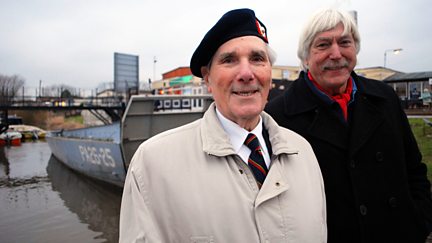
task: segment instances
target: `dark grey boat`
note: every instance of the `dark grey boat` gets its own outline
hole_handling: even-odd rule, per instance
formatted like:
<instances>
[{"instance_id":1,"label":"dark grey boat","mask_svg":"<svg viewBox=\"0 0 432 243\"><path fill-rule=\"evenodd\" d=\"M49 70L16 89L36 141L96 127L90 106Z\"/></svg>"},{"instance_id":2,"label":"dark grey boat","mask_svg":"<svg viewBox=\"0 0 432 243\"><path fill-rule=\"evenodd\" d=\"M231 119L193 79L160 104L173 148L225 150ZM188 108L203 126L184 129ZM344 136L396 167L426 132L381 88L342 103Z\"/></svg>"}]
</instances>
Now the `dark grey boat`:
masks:
<instances>
[{"instance_id":1,"label":"dark grey boat","mask_svg":"<svg viewBox=\"0 0 432 243\"><path fill-rule=\"evenodd\" d=\"M106 125L79 129L50 132L46 138L53 155L67 166L76 171L90 177L121 187L123 186L128 166L133 155L140 144L147 139L161 132L190 122L202 117L204 112L212 100L210 95L193 95L182 96L178 95L156 96L131 96L121 121ZM164 109L164 104L170 104L171 109Z\"/></svg>"}]
</instances>

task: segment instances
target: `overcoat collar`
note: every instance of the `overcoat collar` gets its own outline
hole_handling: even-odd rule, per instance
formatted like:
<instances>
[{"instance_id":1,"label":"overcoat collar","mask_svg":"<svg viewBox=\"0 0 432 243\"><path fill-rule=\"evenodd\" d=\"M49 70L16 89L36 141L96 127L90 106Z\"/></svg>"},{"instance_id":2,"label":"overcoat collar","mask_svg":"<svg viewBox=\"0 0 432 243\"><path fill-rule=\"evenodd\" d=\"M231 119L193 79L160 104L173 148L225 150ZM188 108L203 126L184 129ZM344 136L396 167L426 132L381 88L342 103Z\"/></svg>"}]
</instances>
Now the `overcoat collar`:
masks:
<instances>
[{"instance_id":1,"label":"overcoat collar","mask_svg":"<svg viewBox=\"0 0 432 243\"><path fill-rule=\"evenodd\" d=\"M201 138L203 142L203 152L217 156L227 156L236 154L234 149L231 144L229 137L218 120L216 113L215 103L213 102L203 116L200 128L201 130ZM285 128L280 127L265 111L260 114L263 120L264 130L268 133L263 135L268 137L268 141L271 146L269 154L271 150L273 155L278 156L283 153L290 154L294 154L298 153L299 149L296 144L291 143L288 137L281 136L282 132L280 130Z\"/></svg>"},{"instance_id":2,"label":"overcoat collar","mask_svg":"<svg viewBox=\"0 0 432 243\"><path fill-rule=\"evenodd\" d=\"M301 72L298 80L293 83L284 98L284 111L287 119L304 114L308 114L313 117L308 125L306 133L310 136L323 140L340 148L349 149L351 154L356 153L375 131L384 118L380 109L380 104L385 101L384 95L369 82L379 82L381 81L369 80L358 76L352 71L352 76L357 86L358 90L356 94L352 109L350 109L351 115L349 126L344 125L331 110L331 105L327 104L312 92L306 83L306 73Z\"/></svg>"}]
</instances>

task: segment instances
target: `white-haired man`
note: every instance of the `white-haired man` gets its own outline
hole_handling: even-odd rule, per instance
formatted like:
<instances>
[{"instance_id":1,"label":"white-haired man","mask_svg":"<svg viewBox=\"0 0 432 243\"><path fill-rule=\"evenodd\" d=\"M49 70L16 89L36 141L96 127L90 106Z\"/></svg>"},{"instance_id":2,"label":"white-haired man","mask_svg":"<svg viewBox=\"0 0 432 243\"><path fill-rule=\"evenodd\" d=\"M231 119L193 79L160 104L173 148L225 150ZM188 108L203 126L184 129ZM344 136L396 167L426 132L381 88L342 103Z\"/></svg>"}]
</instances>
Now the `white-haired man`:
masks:
<instances>
[{"instance_id":1,"label":"white-haired man","mask_svg":"<svg viewBox=\"0 0 432 243\"><path fill-rule=\"evenodd\" d=\"M308 140L313 148L321 168L324 180L327 203L328 242L352 243L389 242L424 242L431 228L432 210L431 191L430 184L426 176L426 166L421 161L421 155L406 116L401 107L398 97L391 87L381 82L357 76L353 70L357 61L356 56L360 49L360 38L355 21L349 13L332 9L326 9L316 13L306 25L299 41L298 55L303 69L299 77L285 93L271 101L265 110L282 126L297 132Z\"/></svg>"}]
</instances>

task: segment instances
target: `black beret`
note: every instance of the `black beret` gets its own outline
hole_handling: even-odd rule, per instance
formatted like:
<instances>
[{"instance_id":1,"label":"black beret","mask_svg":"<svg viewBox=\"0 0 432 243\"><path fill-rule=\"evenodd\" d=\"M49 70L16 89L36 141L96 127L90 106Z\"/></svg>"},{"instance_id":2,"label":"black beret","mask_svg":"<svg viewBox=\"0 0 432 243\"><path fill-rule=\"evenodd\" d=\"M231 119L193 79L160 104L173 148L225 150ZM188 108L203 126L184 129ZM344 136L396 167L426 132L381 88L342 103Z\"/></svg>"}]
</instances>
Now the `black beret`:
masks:
<instances>
[{"instance_id":1,"label":"black beret","mask_svg":"<svg viewBox=\"0 0 432 243\"><path fill-rule=\"evenodd\" d=\"M201 71L201 67L207 65L219 47L231 39L243 36L256 36L260 38L265 42L268 43L266 28L262 22L256 18L253 10L249 9L235 9L237 10L232 10L223 15L219 21L208 31L192 56L190 63L190 67L193 74L198 77L202 77Z\"/></svg>"}]
</instances>

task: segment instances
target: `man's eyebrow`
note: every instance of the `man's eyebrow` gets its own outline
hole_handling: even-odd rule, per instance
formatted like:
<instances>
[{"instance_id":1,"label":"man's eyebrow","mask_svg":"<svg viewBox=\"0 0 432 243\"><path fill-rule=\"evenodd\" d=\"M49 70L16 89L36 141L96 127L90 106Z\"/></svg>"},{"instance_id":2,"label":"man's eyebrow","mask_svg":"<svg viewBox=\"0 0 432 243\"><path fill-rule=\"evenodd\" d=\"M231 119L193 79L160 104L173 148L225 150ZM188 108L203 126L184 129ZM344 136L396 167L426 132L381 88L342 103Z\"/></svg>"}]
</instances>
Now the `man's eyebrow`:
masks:
<instances>
[{"instance_id":1,"label":"man's eyebrow","mask_svg":"<svg viewBox=\"0 0 432 243\"><path fill-rule=\"evenodd\" d=\"M317 37L315 41L328 41L333 39L334 37L335 39L334 35L333 37ZM336 37L336 39L341 39L350 38L350 35L348 34L346 35L342 35L338 37Z\"/></svg>"},{"instance_id":2,"label":"man's eyebrow","mask_svg":"<svg viewBox=\"0 0 432 243\"><path fill-rule=\"evenodd\" d=\"M228 52L220 53L217 57L216 56L217 60L222 60L226 58L231 58L236 56L236 51L230 51L232 52ZM252 50L250 54L250 56L261 56L266 57L267 55L267 53L263 50Z\"/></svg>"},{"instance_id":3,"label":"man's eyebrow","mask_svg":"<svg viewBox=\"0 0 432 243\"><path fill-rule=\"evenodd\" d=\"M235 52L226 52L219 54L217 57L219 60L224 59L226 58L235 56Z\"/></svg>"},{"instance_id":4,"label":"man's eyebrow","mask_svg":"<svg viewBox=\"0 0 432 243\"><path fill-rule=\"evenodd\" d=\"M316 40L330 40L334 38L331 37L317 37Z\"/></svg>"},{"instance_id":5,"label":"man's eyebrow","mask_svg":"<svg viewBox=\"0 0 432 243\"><path fill-rule=\"evenodd\" d=\"M267 53L265 51L261 50L253 50L252 53L252 55L256 55L267 56Z\"/></svg>"}]
</instances>

